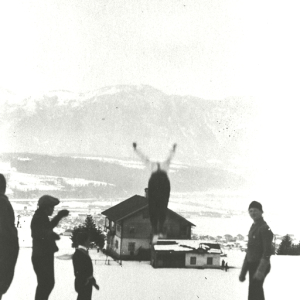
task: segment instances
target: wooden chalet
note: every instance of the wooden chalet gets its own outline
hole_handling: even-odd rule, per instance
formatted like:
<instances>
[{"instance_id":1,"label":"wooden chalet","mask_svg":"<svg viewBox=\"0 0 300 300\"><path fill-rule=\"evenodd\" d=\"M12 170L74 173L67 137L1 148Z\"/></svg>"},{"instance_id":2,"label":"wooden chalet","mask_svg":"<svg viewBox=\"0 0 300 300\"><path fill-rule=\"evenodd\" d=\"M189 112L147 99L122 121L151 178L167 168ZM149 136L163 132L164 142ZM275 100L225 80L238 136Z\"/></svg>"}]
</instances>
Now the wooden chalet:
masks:
<instances>
[{"instance_id":1,"label":"wooden chalet","mask_svg":"<svg viewBox=\"0 0 300 300\"><path fill-rule=\"evenodd\" d=\"M107 251L111 256L122 259L150 259L150 254L152 235L148 206L148 201L146 197L136 195L102 212L102 214L106 217L105 224L105 229L108 231L107 236ZM195 225L168 208L166 221L164 225L164 232L167 239L191 239L191 227Z\"/></svg>"}]
</instances>

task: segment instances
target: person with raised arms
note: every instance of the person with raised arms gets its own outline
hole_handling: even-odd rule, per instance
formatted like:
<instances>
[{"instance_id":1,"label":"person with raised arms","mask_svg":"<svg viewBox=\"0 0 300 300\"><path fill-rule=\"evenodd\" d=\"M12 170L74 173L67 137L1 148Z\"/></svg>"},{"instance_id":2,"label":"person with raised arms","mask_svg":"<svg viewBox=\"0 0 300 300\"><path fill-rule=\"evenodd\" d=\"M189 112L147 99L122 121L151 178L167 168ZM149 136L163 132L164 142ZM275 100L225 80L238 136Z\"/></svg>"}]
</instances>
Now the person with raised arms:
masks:
<instances>
[{"instance_id":1,"label":"person with raised arms","mask_svg":"<svg viewBox=\"0 0 300 300\"><path fill-rule=\"evenodd\" d=\"M148 184L148 194L147 196L149 204L149 212L150 220L152 228L153 235L152 244L156 244L158 238L164 237L163 228L166 219L168 204L169 200L171 187L169 178L167 173L169 169L171 161L174 156L177 144L174 144L170 152L168 157L165 161L161 162L153 162L146 156L142 152L138 147L137 149L137 144L133 142L133 148L136 153L142 160L151 171L151 175Z\"/></svg>"}]
</instances>

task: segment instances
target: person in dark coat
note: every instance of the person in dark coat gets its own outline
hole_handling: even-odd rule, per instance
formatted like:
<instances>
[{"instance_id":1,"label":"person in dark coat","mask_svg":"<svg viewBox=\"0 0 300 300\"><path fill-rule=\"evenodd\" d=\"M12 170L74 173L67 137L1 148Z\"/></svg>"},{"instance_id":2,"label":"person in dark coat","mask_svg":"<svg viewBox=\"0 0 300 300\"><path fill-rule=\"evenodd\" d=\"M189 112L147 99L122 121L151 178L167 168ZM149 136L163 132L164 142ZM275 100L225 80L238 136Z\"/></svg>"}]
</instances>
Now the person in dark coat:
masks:
<instances>
[{"instance_id":1,"label":"person in dark coat","mask_svg":"<svg viewBox=\"0 0 300 300\"><path fill-rule=\"evenodd\" d=\"M0 300L2 297L2 295L6 293L10 286L13 279L14 275L15 266L17 261L19 250L18 234L17 230L15 226L15 218L13 209L11 204L6 195L6 181L4 176L0 173Z\"/></svg>"},{"instance_id":2,"label":"person in dark coat","mask_svg":"<svg viewBox=\"0 0 300 300\"><path fill-rule=\"evenodd\" d=\"M227 261L225 264L225 271L227 272L229 268L228 265Z\"/></svg>"},{"instance_id":3,"label":"person in dark coat","mask_svg":"<svg viewBox=\"0 0 300 300\"><path fill-rule=\"evenodd\" d=\"M47 300L55 284L54 273L54 253L58 251L58 248L55 241L60 239L59 235L52 231L54 227L56 227L61 219L69 214L69 210L61 210L50 222L49 217L53 214L54 206L58 205L60 201L58 199L48 195L43 195L38 202L38 209L36 210L31 222L31 229L33 242L32 247L32 264L37 277L38 284L36 289L35 300Z\"/></svg>"},{"instance_id":4,"label":"person in dark coat","mask_svg":"<svg viewBox=\"0 0 300 300\"><path fill-rule=\"evenodd\" d=\"M273 252L272 246L273 234L271 230L267 224L264 220L262 216L263 212L262 205L256 201L252 201L249 206L249 213L254 222L250 229L248 237L248 245L246 254L242 268L239 278L241 282L245 281L246 274L249 272L249 289L248 300L264 300L263 284L266 277L269 272L271 267L270 262L270 258Z\"/></svg>"},{"instance_id":5,"label":"person in dark coat","mask_svg":"<svg viewBox=\"0 0 300 300\"><path fill-rule=\"evenodd\" d=\"M148 184L148 193L149 213L153 234L153 239L152 243L155 244L158 237L163 237L163 228L166 218L171 186L167 173L172 159L175 153L176 147L176 143L171 150L168 158L162 163L158 162L153 162L147 157L137 148L137 144L133 142L133 147L135 151L146 165L146 166L151 168L151 175Z\"/></svg>"},{"instance_id":6,"label":"person in dark coat","mask_svg":"<svg viewBox=\"0 0 300 300\"><path fill-rule=\"evenodd\" d=\"M92 295L92 291L93 285L98 291L100 286L98 286L94 277L93 276L93 267L91 259L88 253L89 241L89 236L87 232L80 232L77 237L78 245L72 258L74 270L75 280L75 289L78 294L77 300L91 300Z\"/></svg>"},{"instance_id":7,"label":"person in dark coat","mask_svg":"<svg viewBox=\"0 0 300 300\"><path fill-rule=\"evenodd\" d=\"M222 266L221 264L222 271L224 269L225 265L225 261L223 259L222 261Z\"/></svg>"}]
</instances>

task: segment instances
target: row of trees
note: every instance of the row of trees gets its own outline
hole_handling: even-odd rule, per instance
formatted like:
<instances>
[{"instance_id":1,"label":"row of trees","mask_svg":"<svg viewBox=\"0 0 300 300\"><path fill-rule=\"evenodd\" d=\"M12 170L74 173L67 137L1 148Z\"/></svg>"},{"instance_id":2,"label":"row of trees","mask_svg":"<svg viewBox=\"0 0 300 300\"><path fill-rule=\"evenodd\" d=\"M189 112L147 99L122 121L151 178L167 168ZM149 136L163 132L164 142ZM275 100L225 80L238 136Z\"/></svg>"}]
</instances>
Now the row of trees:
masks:
<instances>
[{"instance_id":1,"label":"row of trees","mask_svg":"<svg viewBox=\"0 0 300 300\"><path fill-rule=\"evenodd\" d=\"M102 230L99 227L97 228L93 218L91 215L87 215L84 224L77 226L79 227L74 227L71 238L72 242L72 247L77 247L78 245L77 239L78 233L83 232L88 232L90 240L90 247L92 248L94 244L98 249L103 249L105 242L106 237Z\"/></svg>"},{"instance_id":2,"label":"row of trees","mask_svg":"<svg viewBox=\"0 0 300 300\"><path fill-rule=\"evenodd\" d=\"M282 240L277 251L277 255L300 255L300 243L298 244L293 244L292 241L291 237L288 235L286 235Z\"/></svg>"}]
</instances>

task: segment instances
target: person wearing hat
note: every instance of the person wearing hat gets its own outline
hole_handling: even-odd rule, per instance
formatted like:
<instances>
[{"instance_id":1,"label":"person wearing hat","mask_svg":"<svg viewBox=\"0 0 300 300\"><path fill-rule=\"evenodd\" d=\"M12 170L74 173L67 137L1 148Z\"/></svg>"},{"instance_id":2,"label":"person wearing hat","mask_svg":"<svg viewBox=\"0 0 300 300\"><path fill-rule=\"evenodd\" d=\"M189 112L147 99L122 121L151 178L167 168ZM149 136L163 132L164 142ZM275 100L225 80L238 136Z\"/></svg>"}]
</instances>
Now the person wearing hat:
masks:
<instances>
[{"instance_id":1,"label":"person wearing hat","mask_svg":"<svg viewBox=\"0 0 300 300\"><path fill-rule=\"evenodd\" d=\"M2 297L2 295L6 293L10 286L13 279L15 267L19 251L18 233L15 224L15 217L13 209L11 204L6 195L6 180L3 174L0 174L0 300Z\"/></svg>"},{"instance_id":2,"label":"person wearing hat","mask_svg":"<svg viewBox=\"0 0 300 300\"><path fill-rule=\"evenodd\" d=\"M92 261L88 253L88 248L90 244L89 235L87 231L83 231L78 233L77 240L78 246L72 258L74 270L75 280L75 289L78 294L77 300L91 300L92 296L92 292L93 286L99 291L99 287L93 275L93 266Z\"/></svg>"},{"instance_id":3,"label":"person wearing hat","mask_svg":"<svg viewBox=\"0 0 300 300\"><path fill-rule=\"evenodd\" d=\"M59 235L53 232L53 228L57 226L60 220L64 217L68 216L69 212L68 210L60 210L57 215L50 220L48 216L52 216L54 210L54 206L58 205L60 201L58 199L48 195L43 195L38 201L38 207L33 216L31 223L32 241L33 239L32 250L32 264L37 277L38 284L36 289L35 300L47 300L55 284L54 273L54 253L58 251L58 248L55 241L60 239Z\"/></svg>"},{"instance_id":4,"label":"person wearing hat","mask_svg":"<svg viewBox=\"0 0 300 300\"><path fill-rule=\"evenodd\" d=\"M250 216L254 222L251 227L248 236L248 245L246 254L239 278L241 282L245 281L246 275L249 271L249 289L248 300L265 300L264 296L263 285L265 279L271 268L270 263L270 258L273 253L273 249L272 245L273 235L272 231L262 217L263 211L262 205L258 201L254 201L250 203L248 211Z\"/></svg>"}]
</instances>

